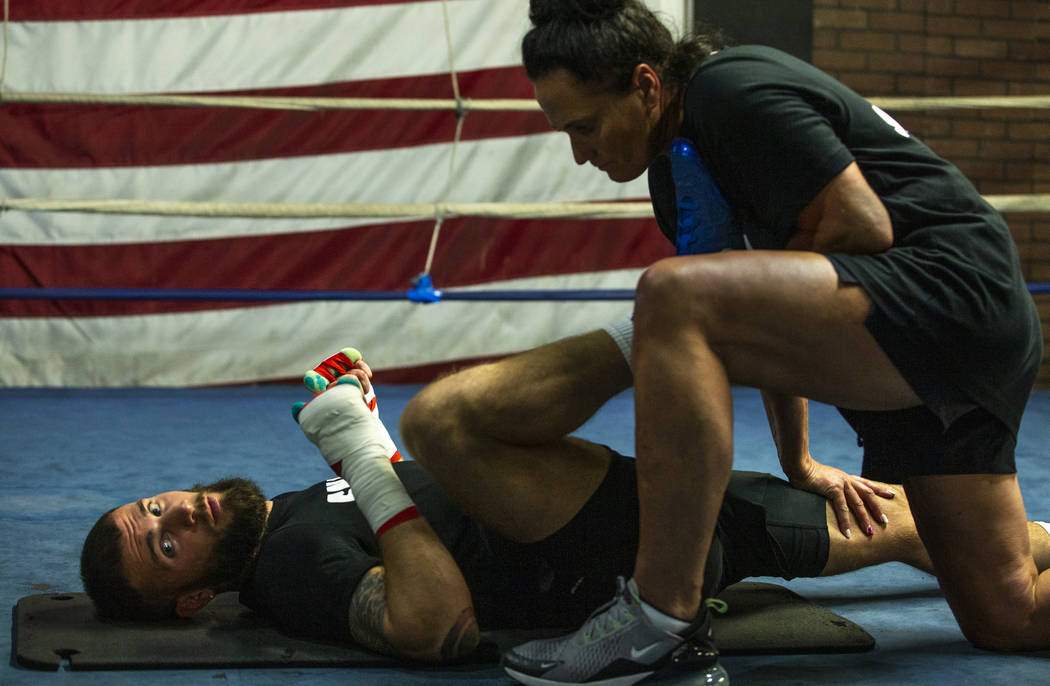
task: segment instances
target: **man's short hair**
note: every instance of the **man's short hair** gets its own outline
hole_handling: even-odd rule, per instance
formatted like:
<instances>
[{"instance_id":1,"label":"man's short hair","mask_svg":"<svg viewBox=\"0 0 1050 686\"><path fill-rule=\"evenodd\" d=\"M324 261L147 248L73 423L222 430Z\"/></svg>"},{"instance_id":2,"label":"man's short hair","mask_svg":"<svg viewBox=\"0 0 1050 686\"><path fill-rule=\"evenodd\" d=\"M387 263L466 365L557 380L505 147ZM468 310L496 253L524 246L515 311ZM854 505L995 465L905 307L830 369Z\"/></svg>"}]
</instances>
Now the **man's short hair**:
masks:
<instances>
[{"instance_id":1,"label":"man's short hair","mask_svg":"<svg viewBox=\"0 0 1050 686\"><path fill-rule=\"evenodd\" d=\"M168 618L174 616L174 602L158 604L147 602L142 593L131 586L124 572L123 564L122 535L115 522L113 509L101 516L86 537L81 556L81 577L85 590L94 603L99 615L111 619L139 620Z\"/></svg>"}]
</instances>

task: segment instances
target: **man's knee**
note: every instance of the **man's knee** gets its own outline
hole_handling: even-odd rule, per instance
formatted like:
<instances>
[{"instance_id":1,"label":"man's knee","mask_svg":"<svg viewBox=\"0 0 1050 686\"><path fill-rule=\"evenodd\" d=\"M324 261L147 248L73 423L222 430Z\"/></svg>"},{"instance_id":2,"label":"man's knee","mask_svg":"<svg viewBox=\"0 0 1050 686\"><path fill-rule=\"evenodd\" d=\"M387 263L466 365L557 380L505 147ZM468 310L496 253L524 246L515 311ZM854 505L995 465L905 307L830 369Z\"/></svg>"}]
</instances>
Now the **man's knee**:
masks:
<instances>
[{"instance_id":1,"label":"man's knee","mask_svg":"<svg viewBox=\"0 0 1050 686\"><path fill-rule=\"evenodd\" d=\"M444 429L442 425L448 420L448 415L440 405L438 395L428 386L418 393L407 403L400 416L399 431L402 439L409 453L417 460L425 462L430 455L428 448L435 445L435 440Z\"/></svg>"}]
</instances>

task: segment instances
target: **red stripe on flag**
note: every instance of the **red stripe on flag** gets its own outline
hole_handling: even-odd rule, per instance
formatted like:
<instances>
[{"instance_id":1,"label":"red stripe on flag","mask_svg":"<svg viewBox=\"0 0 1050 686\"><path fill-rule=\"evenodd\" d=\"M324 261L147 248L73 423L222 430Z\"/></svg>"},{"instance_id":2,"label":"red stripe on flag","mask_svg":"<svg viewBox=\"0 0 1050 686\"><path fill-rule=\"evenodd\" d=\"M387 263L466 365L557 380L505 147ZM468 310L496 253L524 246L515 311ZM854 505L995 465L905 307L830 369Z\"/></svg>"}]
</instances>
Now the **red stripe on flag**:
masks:
<instances>
[{"instance_id":1,"label":"red stripe on flag","mask_svg":"<svg viewBox=\"0 0 1050 686\"><path fill-rule=\"evenodd\" d=\"M334 110L302 111L207 107L164 107L9 103L0 109L0 131L6 132L0 145L0 166L22 168L73 168L143 166L208 163L379 150L452 142L457 120L453 111ZM237 92L231 94L292 97L453 98L450 75L435 75L354 82L318 86ZM461 134L464 141L548 132L550 127L542 112L497 112L469 111ZM471 71L458 76L464 98L533 98L532 87L521 67Z\"/></svg>"},{"instance_id":2,"label":"red stripe on flag","mask_svg":"<svg viewBox=\"0 0 1050 686\"><path fill-rule=\"evenodd\" d=\"M107 0L94 0L88 3L82 0L17 0L10 5L10 21L70 21L180 18L196 16L209 16L323 9L433 1L438 0Z\"/></svg>"},{"instance_id":3,"label":"red stripe on flag","mask_svg":"<svg viewBox=\"0 0 1050 686\"><path fill-rule=\"evenodd\" d=\"M48 287L318 290L398 290L411 288L411 279L423 269L432 231L432 222L420 221L301 233L137 244L0 246L0 288ZM459 217L444 222L431 273L436 288L451 288L519 278L642 267L671 254L671 248L651 219L538 221ZM245 303L177 301L61 301L0 299L0 316L96 316L192 311L244 306Z\"/></svg>"}]
</instances>

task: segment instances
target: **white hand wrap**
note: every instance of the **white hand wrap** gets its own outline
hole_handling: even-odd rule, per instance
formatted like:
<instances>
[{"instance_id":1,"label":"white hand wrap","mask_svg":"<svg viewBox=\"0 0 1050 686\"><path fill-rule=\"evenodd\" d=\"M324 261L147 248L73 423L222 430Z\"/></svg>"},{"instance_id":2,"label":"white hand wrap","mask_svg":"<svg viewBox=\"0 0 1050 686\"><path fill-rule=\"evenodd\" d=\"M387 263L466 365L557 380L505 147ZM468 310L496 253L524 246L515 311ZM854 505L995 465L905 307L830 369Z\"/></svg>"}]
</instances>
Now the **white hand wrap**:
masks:
<instances>
[{"instance_id":1,"label":"white hand wrap","mask_svg":"<svg viewBox=\"0 0 1050 686\"><path fill-rule=\"evenodd\" d=\"M362 399L361 390L354 384L333 385L310 401L302 410L298 418L300 426L307 438L317 446L327 463L348 482L358 504L373 530L378 534L384 525L415 506L395 473L390 459L392 442L387 432Z\"/></svg>"},{"instance_id":2,"label":"white hand wrap","mask_svg":"<svg viewBox=\"0 0 1050 686\"><path fill-rule=\"evenodd\" d=\"M370 387L369 391L364 396L364 401L371 410L371 413L378 427L379 433L379 438L382 442L387 453L388 459L392 462L396 462L402 459L399 452L388 431L380 419L377 400L374 387Z\"/></svg>"}]
</instances>

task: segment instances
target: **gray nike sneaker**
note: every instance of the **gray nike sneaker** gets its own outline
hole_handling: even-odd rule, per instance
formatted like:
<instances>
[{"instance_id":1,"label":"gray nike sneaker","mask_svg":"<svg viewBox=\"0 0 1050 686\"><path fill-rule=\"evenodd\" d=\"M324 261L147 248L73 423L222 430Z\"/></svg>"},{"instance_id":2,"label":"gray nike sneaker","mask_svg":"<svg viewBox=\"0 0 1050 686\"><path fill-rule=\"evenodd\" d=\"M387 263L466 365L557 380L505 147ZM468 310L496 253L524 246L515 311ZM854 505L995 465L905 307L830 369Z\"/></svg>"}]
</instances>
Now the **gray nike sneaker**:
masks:
<instances>
[{"instance_id":1,"label":"gray nike sneaker","mask_svg":"<svg viewBox=\"0 0 1050 686\"><path fill-rule=\"evenodd\" d=\"M625 583L622 577L618 579L618 592L612 600L594 612L576 633L563 637L532 641L511 649L503 655L502 664L507 674L522 684L533 686L573 683L583 683L595 686L625 686L650 678L662 680L662 672L679 675L686 672L692 675L691 683L729 685L728 676L718 663L718 653L710 638L710 601L706 601L697 620L681 635L665 631L654 626L645 615L633 580ZM701 676L705 678L700 681L692 680Z\"/></svg>"}]
</instances>

